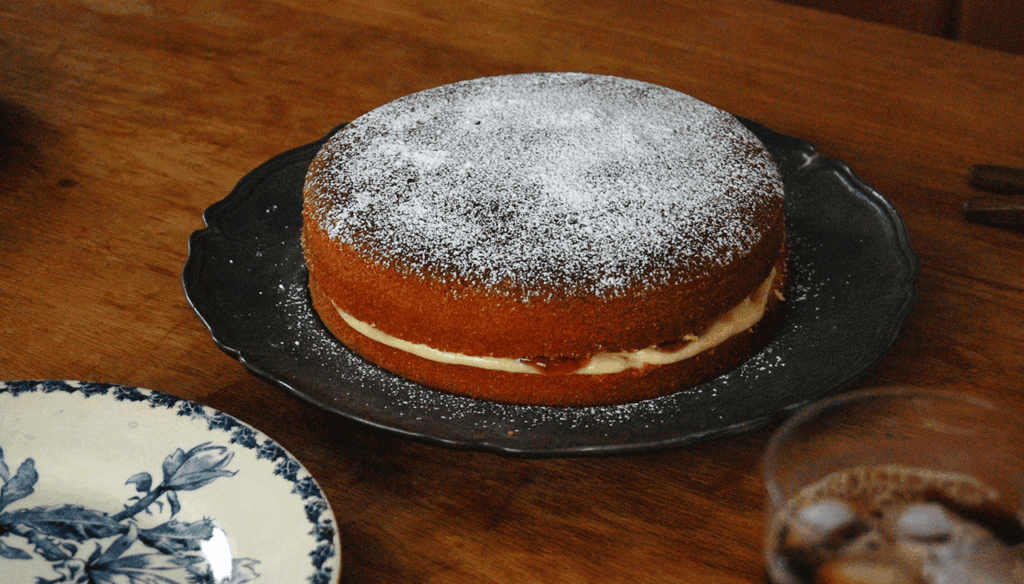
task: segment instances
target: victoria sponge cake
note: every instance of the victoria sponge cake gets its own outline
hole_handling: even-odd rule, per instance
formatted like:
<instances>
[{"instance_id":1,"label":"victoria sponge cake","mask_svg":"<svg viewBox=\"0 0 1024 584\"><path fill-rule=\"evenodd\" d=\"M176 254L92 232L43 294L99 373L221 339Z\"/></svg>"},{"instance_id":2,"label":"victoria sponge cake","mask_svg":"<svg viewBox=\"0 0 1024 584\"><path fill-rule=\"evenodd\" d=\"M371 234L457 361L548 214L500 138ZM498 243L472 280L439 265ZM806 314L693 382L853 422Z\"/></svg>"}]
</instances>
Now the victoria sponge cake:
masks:
<instances>
[{"instance_id":1,"label":"victoria sponge cake","mask_svg":"<svg viewBox=\"0 0 1024 584\"><path fill-rule=\"evenodd\" d=\"M582 407L630 402L684 390L735 368L764 348L782 323L787 266L782 183L775 163L760 141L731 115L687 95L658 85L615 77L573 73L540 73L489 77L450 84L406 96L362 115L330 137L313 160L305 180L302 239L313 307L335 337L366 360L418 383L458 395L515 404Z\"/></svg>"}]
</instances>

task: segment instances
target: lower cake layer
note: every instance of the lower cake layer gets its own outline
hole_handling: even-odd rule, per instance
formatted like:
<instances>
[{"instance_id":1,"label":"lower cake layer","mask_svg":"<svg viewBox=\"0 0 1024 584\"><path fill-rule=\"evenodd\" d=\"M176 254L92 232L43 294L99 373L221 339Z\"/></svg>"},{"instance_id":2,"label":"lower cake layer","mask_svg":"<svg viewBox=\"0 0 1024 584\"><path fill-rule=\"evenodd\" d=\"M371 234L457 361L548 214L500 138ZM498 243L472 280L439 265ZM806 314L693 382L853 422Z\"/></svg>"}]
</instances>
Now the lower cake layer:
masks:
<instances>
[{"instance_id":1,"label":"lower cake layer","mask_svg":"<svg viewBox=\"0 0 1024 584\"><path fill-rule=\"evenodd\" d=\"M314 307L332 334L353 351L372 363L418 383L458 395L510 404L578 407L627 403L674 393L708 381L737 367L764 348L774 336L785 320L783 294L787 280L784 260L771 277L751 298L761 296L764 312L751 327L709 344L707 348L672 363L635 365L609 373L585 374L585 368L558 366L547 370L526 365L522 372L428 359L394 346L390 339L374 339L358 321L349 320L312 280L309 284ZM696 344L689 339L680 339L679 345ZM728 314L722 321L734 320L734 314ZM558 363L555 356L549 363Z\"/></svg>"}]
</instances>

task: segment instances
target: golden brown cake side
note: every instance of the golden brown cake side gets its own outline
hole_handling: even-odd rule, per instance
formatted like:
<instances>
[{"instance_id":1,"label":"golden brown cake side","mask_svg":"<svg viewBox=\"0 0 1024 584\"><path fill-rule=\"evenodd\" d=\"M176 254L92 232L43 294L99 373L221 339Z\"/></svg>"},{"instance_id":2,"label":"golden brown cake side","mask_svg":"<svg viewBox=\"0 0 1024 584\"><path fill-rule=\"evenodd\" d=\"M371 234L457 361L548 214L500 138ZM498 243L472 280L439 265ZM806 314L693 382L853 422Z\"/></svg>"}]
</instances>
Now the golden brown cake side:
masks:
<instances>
[{"instance_id":1,"label":"golden brown cake side","mask_svg":"<svg viewBox=\"0 0 1024 584\"><path fill-rule=\"evenodd\" d=\"M338 313L334 302L313 279L310 290L314 306L329 329L345 345L368 361L416 382L462 396L514 404L558 406L589 406L625 403L669 394L706 382L739 366L764 348L784 322L786 306L784 296L787 284L786 260L784 252L776 265L778 273L768 295L764 314L754 326L695 356L672 364L628 369L616 373L600 375L527 373L515 373L432 361L377 342L349 326Z\"/></svg>"},{"instance_id":2,"label":"golden brown cake side","mask_svg":"<svg viewBox=\"0 0 1024 584\"><path fill-rule=\"evenodd\" d=\"M727 310L745 298L765 280L778 257L784 237L780 215L774 237L766 238L752 254L711 276L650 290L640 289L631 294L605 299L586 297L565 298L558 301L517 301L457 282L444 283L405 274L369 261L350 246L333 242L320 225L307 218L303 238L310 279L338 308L400 339L462 354L514 357L585 355L600 351L619 351L639 349L700 333Z\"/></svg>"}]
</instances>

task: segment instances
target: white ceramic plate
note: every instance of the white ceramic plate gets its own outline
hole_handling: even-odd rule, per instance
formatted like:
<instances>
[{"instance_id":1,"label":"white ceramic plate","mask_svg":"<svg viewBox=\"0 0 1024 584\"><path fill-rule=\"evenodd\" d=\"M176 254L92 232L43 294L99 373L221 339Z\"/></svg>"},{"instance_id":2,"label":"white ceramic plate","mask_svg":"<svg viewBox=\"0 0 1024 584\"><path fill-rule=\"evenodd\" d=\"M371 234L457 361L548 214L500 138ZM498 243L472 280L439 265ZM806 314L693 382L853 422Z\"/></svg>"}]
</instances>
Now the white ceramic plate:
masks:
<instances>
[{"instance_id":1,"label":"white ceramic plate","mask_svg":"<svg viewBox=\"0 0 1024 584\"><path fill-rule=\"evenodd\" d=\"M0 381L0 573L5 584L53 584L67 582L114 582L121 584L240 584L245 582L334 584L339 578L342 558L337 525L328 502L314 479L293 456L258 430L226 414L174 396L135 387L71 381Z\"/></svg>"}]
</instances>

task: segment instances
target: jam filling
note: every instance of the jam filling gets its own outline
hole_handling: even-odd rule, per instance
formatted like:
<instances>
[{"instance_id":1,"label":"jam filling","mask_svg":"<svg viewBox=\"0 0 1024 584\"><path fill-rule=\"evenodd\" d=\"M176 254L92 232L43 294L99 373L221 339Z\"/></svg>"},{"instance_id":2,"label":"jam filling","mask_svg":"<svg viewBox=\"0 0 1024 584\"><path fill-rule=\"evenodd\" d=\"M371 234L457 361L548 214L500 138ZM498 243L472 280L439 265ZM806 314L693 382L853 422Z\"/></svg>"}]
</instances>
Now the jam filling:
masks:
<instances>
[{"instance_id":1,"label":"jam filling","mask_svg":"<svg viewBox=\"0 0 1024 584\"><path fill-rule=\"evenodd\" d=\"M519 358L517 361L534 369L538 372L545 375L567 375L575 373L590 363L591 357L580 357L558 356L554 357L536 356L537 357ZM674 353L697 339L695 335L685 335L684 337L656 345L653 349L665 353Z\"/></svg>"},{"instance_id":2,"label":"jam filling","mask_svg":"<svg viewBox=\"0 0 1024 584\"><path fill-rule=\"evenodd\" d=\"M589 357L531 357L516 359L521 363L531 366L538 372L545 375L566 375L574 373L588 364L592 358Z\"/></svg>"},{"instance_id":3,"label":"jam filling","mask_svg":"<svg viewBox=\"0 0 1024 584\"><path fill-rule=\"evenodd\" d=\"M680 350L693 341L698 340L698 337L691 335L685 335L684 337L661 343L656 346L656 350L667 353L673 353Z\"/></svg>"}]
</instances>

